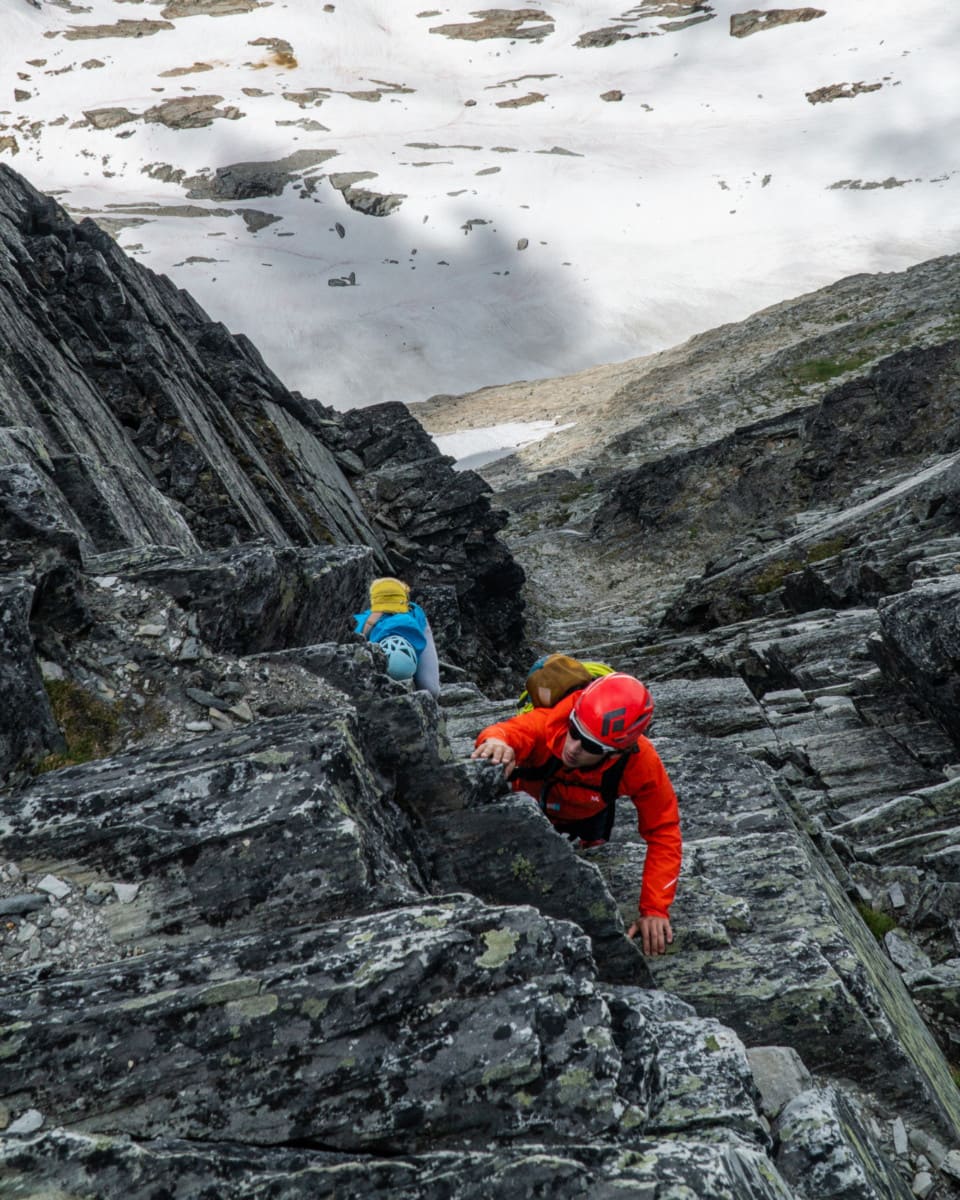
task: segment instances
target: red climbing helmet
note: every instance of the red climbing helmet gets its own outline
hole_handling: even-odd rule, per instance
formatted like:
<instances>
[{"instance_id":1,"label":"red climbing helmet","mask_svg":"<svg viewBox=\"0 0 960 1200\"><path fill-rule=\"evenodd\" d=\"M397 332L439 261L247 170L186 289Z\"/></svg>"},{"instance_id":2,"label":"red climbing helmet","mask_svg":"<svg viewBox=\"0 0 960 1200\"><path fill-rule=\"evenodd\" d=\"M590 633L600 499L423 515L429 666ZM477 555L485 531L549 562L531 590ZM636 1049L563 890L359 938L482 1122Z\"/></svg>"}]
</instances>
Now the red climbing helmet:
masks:
<instances>
[{"instance_id":1,"label":"red climbing helmet","mask_svg":"<svg viewBox=\"0 0 960 1200\"><path fill-rule=\"evenodd\" d=\"M632 676L621 673L613 673L598 678L582 691L571 713L574 722L590 740L610 751L624 751L634 747L638 739L651 722L654 710L653 699L644 684Z\"/></svg>"}]
</instances>

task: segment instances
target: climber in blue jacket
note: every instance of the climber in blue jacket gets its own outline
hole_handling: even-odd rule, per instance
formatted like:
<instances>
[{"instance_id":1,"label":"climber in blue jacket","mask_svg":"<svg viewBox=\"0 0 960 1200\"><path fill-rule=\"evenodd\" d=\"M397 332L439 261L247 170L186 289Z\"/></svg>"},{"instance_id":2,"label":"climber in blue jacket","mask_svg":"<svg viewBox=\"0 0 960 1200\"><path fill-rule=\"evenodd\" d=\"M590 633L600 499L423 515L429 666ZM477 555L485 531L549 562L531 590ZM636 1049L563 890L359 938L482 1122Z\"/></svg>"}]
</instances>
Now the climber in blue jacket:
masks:
<instances>
[{"instance_id":1,"label":"climber in blue jacket","mask_svg":"<svg viewBox=\"0 0 960 1200\"><path fill-rule=\"evenodd\" d=\"M374 579L370 586L370 607L362 613L354 614L355 631L371 642L379 644L388 656L388 675L397 680L413 679L415 688L429 691L436 699L440 691L438 656L429 622L422 608L409 599L410 586L392 576Z\"/></svg>"}]
</instances>

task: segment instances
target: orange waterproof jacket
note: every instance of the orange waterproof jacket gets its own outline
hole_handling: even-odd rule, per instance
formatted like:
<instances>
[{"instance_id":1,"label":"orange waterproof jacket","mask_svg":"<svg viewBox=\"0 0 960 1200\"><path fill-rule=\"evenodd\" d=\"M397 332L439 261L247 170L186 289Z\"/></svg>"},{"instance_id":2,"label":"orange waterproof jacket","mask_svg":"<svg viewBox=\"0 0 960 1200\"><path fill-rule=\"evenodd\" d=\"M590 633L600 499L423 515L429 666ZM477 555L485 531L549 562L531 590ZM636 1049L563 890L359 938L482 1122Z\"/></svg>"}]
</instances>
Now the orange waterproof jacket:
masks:
<instances>
[{"instance_id":1,"label":"orange waterproof jacket","mask_svg":"<svg viewBox=\"0 0 960 1200\"><path fill-rule=\"evenodd\" d=\"M637 752L629 755L617 793L630 798L638 812L638 831L648 846L638 906L641 916L667 917L676 890L681 864L682 847L677 799L670 779L657 752L648 738L640 737ZM476 746L492 737L513 747L518 767L533 768L546 764L553 756L560 757L567 730L569 715L580 694L575 692L550 708L537 708L484 728L476 738ZM551 776L548 817L554 822L572 821L591 816L605 807L600 791L603 773L617 760L610 756L588 770L572 770L561 765ZM539 798L542 780L513 779L513 788ZM564 788L565 779L572 785Z\"/></svg>"}]
</instances>

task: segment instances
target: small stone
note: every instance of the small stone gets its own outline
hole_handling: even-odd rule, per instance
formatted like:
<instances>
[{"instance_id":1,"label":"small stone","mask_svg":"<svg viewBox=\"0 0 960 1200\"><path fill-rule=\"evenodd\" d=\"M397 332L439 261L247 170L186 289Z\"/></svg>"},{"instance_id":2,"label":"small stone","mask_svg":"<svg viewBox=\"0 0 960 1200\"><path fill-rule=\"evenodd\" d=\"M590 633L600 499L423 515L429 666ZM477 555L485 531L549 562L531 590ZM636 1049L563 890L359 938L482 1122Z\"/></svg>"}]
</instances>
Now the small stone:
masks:
<instances>
[{"instance_id":1,"label":"small stone","mask_svg":"<svg viewBox=\"0 0 960 1200\"><path fill-rule=\"evenodd\" d=\"M906 898L900 883L894 883L888 890L888 895L891 905L897 909L905 907L906 903Z\"/></svg>"},{"instance_id":2,"label":"small stone","mask_svg":"<svg viewBox=\"0 0 960 1200\"><path fill-rule=\"evenodd\" d=\"M71 893L72 889L70 885L54 876L50 875L46 875L37 885L38 889L51 895L58 899L62 899Z\"/></svg>"},{"instance_id":3,"label":"small stone","mask_svg":"<svg viewBox=\"0 0 960 1200\"><path fill-rule=\"evenodd\" d=\"M164 636L167 631L166 625L148 623L137 626L136 635L148 638L158 638Z\"/></svg>"},{"instance_id":4,"label":"small stone","mask_svg":"<svg viewBox=\"0 0 960 1200\"><path fill-rule=\"evenodd\" d=\"M61 681L65 679L66 675L62 667L55 663L41 659L40 667L41 671L41 675L44 681Z\"/></svg>"},{"instance_id":5,"label":"small stone","mask_svg":"<svg viewBox=\"0 0 960 1200\"><path fill-rule=\"evenodd\" d=\"M209 717L216 729L226 731L234 728L233 723L223 712L215 708L209 708Z\"/></svg>"},{"instance_id":6,"label":"small stone","mask_svg":"<svg viewBox=\"0 0 960 1200\"><path fill-rule=\"evenodd\" d=\"M761 1111L773 1120L777 1117L788 1101L807 1089L811 1082L811 1076L799 1055L791 1046L761 1046L748 1049L747 1056L761 1099Z\"/></svg>"},{"instance_id":7,"label":"small stone","mask_svg":"<svg viewBox=\"0 0 960 1200\"><path fill-rule=\"evenodd\" d=\"M920 1200L923 1200L930 1195L934 1186L934 1178L929 1172L921 1171L914 1176L911 1186L912 1193Z\"/></svg>"},{"instance_id":8,"label":"small stone","mask_svg":"<svg viewBox=\"0 0 960 1200\"><path fill-rule=\"evenodd\" d=\"M895 1154L899 1157L905 1157L909 1151L909 1144L906 1129L903 1121L899 1116L892 1122L892 1134Z\"/></svg>"},{"instance_id":9,"label":"small stone","mask_svg":"<svg viewBox=\"0 0 960 1200\"><path fill-rule=\"evenodd\" d=\"M185 639L179 653L179 659L183 662L192 662L197 661L200 657L201 647L197 638L190 636Z\"/></svg>"},{"instance_id":10,"label":"small stone","mask_svg":"<svg viewBox=\"0 0 960 1200\"><path fill-rule=\"evenodd\" d=\"M849 697L840 695L820 695L813 700L812 704L815 709L826 715L832 716L856 714L856 707L854 703Z\"/></svg>"},{"instance_id":11,"label":"small stone","mask_svg":"<svg viewBox=\"0 0 960 1200\"><path fill-rule=\"evenodd\" d=\"M45 907L49 902L48 896L39 894L22 894L0 899L0 916L16 916L39 910Z\"/></svg>"},{"instance_id":12,"label":"small stone","mask_svg":"<svg viewBox=\"0 0 960 1200\"><path fill-rule=\"evenodd\" d=\"M40 1129L44 1123L44 1116L37 1109L28 1109L9 1125L6 1130L6 1134L31 1134Z\"/></svg>"},{"instance_id":13,"label":"small stone","mask_svg":"<svg viewBox=\"0 0 960 1200\"><path fill-rule=\"evenodd\" d=\"M132 902L136 897L139 891L140 885L135 884L113 883L113 889L120 903L127 904Z\"/></svg>"},{"instance_id":14,"label":"small stone","mask_svg":"<svg viewBox=\"0 0 960 1200\"><path fill-rule=\"evenodd\" d=\"M93 582L98 586L104 589L109 589L114 587L118 581L118 577L114 575L95 577L94 578Z\"/></svg>"},{"instance_id":15,"label":"small stone","mask_svg":"<svg viewBox=\"0 0 960 1200\"><path fill-rule=\"evenodd\" d=\"M87 887L84 894L84 899L89 903L96 905L103 904L113 892L113 888L111 884L100 881L96 881Z\"/></svg>"},{"instance_id":16,"label":"small stone","mask_svg":"<svg viewBox=\"0 0 960 1200\"><path fill-rule=\"evenodd\" d=\"M884 946L891 960L904 973L920 971L928 968L932 965L929 956L912 942L907 936L897 930L891 930L884 935Z\"/></svg>"},{"instance_id":17,"label":"small stone","mask_svg":"<svg viewBox=\"0 0 960 1200\"><path fill-rule=\"evenodd\" d=\"M204 720L198 721L188 721L185 725L185 729L190 732L199 732L197 733L211 732L215 729L212 722Z\"/></svg>"},{"instance_id":18,"label":"small stone","mask_svg":"<svg viewBox=\"0 0 960 1200\"><path fill-rule=\"evenodd\" d=\"M955 1180L960 1181L960 1150L950 1150L943 1159L940 1164L940 1170Z\"/></svg>"},{"instance_id":19,"label":"small stone","mask_svg":"<svg viewBox=\"0 0 960 1200\"><path fill-rule=\"evenodd\" d=\"M254 715L249 705L244 701L240 701L236 704L229 707L228 712L243 722L248 723L253 721Z\"/></svg>"}]
</instances>

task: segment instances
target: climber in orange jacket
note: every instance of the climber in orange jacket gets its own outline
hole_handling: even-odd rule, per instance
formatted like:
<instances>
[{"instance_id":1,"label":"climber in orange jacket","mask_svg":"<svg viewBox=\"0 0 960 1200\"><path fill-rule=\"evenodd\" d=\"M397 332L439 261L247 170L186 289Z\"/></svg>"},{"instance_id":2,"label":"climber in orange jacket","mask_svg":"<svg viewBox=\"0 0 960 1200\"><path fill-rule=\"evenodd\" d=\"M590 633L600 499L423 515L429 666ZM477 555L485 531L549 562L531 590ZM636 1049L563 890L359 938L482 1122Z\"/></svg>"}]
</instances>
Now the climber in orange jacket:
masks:
<instances>
[{"instance_id":1,"label":"climber in orange jacket","mask_svg":"<svg viewBox=\"0 0 960 1200\"><path fill-rule=\"evenodd\" d=\"M557 831L580 839L580 847L601 845L609 838L617 795L629 796L638 811L638 831L647 845L637 919L627 932L630 939L640 934L644 955L660 955L674 938L668 915L680 873L682 848L677 799L669 777L653 745L642 734L653 718L653 700L645 686L632 676L616 673L601 677L550 707L539 707L484 728L477 737L472 757L502 764L514 788L533 795Z\"/></svg>"}]
</instances>

